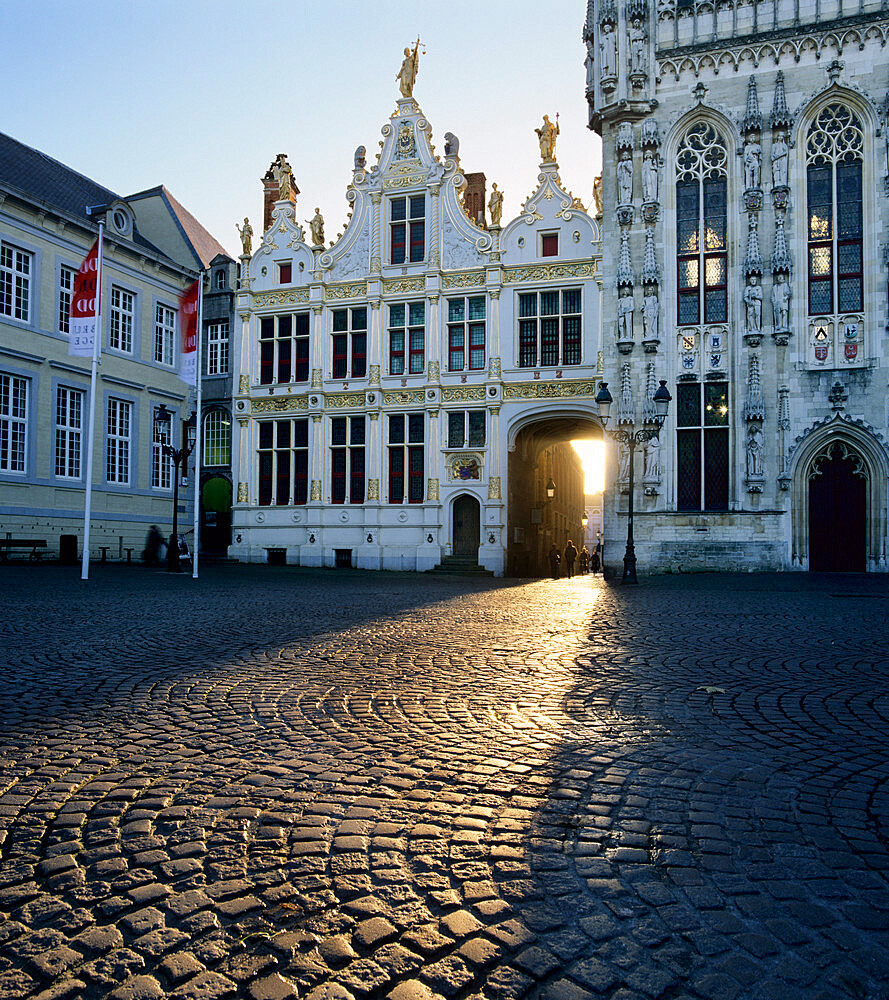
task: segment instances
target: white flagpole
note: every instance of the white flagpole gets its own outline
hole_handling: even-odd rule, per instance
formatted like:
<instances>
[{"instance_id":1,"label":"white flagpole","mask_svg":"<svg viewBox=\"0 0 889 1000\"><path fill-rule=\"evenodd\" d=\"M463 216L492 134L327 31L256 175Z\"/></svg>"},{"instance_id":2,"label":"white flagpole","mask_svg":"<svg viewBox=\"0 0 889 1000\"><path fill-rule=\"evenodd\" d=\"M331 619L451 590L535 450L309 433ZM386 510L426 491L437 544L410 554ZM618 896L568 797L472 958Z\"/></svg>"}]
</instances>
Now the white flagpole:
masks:
<instances>
[{"instance_id":1,"label":"white flagpole","mask_svg":"<svg viewBox=\"0 0 889 1000\"><path fill-rule=\"evenodd\" d=\"M97 288L94 338L91 365L90 398L87 437L87 456L85 476L85 495L84 532L81 579L85 581L89 579L89 556L91 501L94 452L95 413L97 390L97 371L102 333L101 310L102 293L104 216L99 219L98 242Z\"/></svg>"},{"instance_id":2,"label":"white flagpole","mask_svg":"<svg viewBox=\"0 0 889 1000\"><path fill-rule=\"evenodd\" d=\"M198 579L198 560L200 521L200 473L202 446L202 328L203 282L204 273L201 269L198 280L199 284L196 342L196 432L194 452L194 494L193 527L193 579Z\"/></svg>"}]
</instances>

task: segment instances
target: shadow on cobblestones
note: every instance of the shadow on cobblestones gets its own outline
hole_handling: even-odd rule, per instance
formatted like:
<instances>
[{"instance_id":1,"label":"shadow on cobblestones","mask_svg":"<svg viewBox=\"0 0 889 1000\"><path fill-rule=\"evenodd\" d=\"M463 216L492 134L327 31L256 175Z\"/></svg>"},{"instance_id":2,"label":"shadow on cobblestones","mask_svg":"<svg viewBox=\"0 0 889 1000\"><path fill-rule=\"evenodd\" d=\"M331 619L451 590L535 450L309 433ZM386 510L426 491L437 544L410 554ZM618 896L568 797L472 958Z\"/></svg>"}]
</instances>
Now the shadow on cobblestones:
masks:
<instances>
[{"instance_id":1,"label":"shadow on cobblestones","mask_svg":"<svg viewBox=\"0 0 889 1000\"><path fill-rule=\"evenodd\" d=\"M59 567L14 567L0 571L8 612L0 628L7 651L0 722L0 997L248 998L536 998L566 1000L837 998L884 1000L889 967L889 716L886 585L878 578L788 576L659 578L635 590L607 587L600 580L502 581L247 567L209 569L200 580L110 566L86 586Z\"/></svg>"}]
</instances>

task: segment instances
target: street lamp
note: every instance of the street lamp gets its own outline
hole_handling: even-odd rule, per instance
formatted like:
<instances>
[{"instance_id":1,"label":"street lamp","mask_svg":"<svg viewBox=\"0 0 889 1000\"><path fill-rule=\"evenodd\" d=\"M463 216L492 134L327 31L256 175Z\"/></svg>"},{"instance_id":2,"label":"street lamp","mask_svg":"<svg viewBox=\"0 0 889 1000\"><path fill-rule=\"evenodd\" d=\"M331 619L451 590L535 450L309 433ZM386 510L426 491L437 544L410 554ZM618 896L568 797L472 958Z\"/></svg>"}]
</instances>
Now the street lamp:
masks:
<instances>
[{"instance_id":1,"label":"street lamp","mask_svg":"<svg viewBox=\"0 0 889 1000\"><path fill-rule=\"evenodd\" d=\"M582 528L584 533L584 538L589 523L589 519L588 515L586 511L584 511L581 517Z\"/></svg>"},{"instance_id":2,"label":"street lamp","mask_svg":"<svg viewBox=\"0 0 889 1000\"><path fill-rule=\"evenodd\" d=\"M556 486L551 476L547 481L546 488L547 497L550 501L554 498L556 490Z\"/></svg>"},{"instance_id":3,"label":"street lamp","mask_svg":"<svg viewBox=\"0 0 889 1000\"><path fill-rule=\"evenodd\" d=\"M645 443L658 436L666 417L672 397L666 385L666 380L660 380L660 384L653 397L656 415L639 430L616 429L608 432L609 436L619 444L627 445L629 452L629 494L626 548L622 584L637 584L636 561L633 530L634 508L634 454L636 445ZM607 426L613 399L607 387L607 383L602 382L596 397L596 402L603 425Z\"/></svg>"},{"instance_id":4,"label":"street lamp","mask_svg":"<svg viewBox=\"0 0 889 1000\"><path fill-rule=\"evenodd\" d=\"M167 568L169 572L180 572L180 562L178 538L178 505L179 467L192 451L194 444L187 441L178 450L169 443L171 435L171 415L164 404L160 404L154 411L154 427L155 437L161 444L162 455L171 459L174 466L174 479L172 532L167 551ZM193 413L189 422L197 420Z\"/></svg>"}]
</instances>

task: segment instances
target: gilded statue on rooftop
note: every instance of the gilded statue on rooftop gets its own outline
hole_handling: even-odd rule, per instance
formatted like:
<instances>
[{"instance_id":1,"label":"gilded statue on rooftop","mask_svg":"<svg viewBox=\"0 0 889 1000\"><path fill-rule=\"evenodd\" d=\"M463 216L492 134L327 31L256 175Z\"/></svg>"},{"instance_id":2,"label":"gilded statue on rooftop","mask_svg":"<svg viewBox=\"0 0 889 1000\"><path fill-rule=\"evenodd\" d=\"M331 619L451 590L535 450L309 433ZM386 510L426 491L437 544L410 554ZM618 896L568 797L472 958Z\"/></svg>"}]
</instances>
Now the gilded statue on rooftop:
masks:
<instances>
[{"instance_id":1,"label":"gilded statue on rooftop","mask_svg":"<svg viewBox=\"0 0 889 1000\"><path fill-rule=\"evenodd\" d=\"M547 163L555 162L555 149L556 139L560 132L558 122L559 116L557 112L555 124L549 120L548 115L544 115L541 127L535 130L539 140L540 150L542 162Z\"/></svg>"},{"instance_id":2,"label":"gilded statue on rooftop","mask_svg":"<svg viewBox=\"0 0 889 1000\"><path fill-rule=\"evenodd\" d=\"M404 49L404 58L400 69L396 77L399 82L400 91L403 98L411 98L413 94L413 88L416 81L419 61L419 51L420 41L418 36L412 51L409 46Z\"/></svg>"}]
</instances>

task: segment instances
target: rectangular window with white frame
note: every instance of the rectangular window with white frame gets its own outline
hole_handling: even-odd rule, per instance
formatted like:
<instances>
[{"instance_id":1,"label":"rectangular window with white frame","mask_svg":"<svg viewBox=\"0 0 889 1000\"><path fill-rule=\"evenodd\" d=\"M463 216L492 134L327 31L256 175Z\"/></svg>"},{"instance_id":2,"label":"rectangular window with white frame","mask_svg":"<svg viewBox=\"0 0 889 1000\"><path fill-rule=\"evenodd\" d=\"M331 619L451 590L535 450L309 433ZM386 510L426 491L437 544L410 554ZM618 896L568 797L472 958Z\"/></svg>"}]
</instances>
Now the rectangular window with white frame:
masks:
<instances>
[{"instance_id":1,"label":"rectangular window with white frame","mask_svg":"<svg viewBox=\"0 0 889 1000\"><path fill-rule=\"evenodd\" d=\"M390 199L390 263L395 264L424 261L425 256L425 195L421 194L405 197L399 197Z\"/></svg>"},{"instance_id":2,"label":"rectangular window with white frame","mask_svg":"<svg viewBox=\"0 0 889 1000\"><path fill-rule=\"evenodd\" d=\"M27 424L27 415L29 380L12 375L0 373L0 473L26 473Z\"/></svg>"},{"instance_id":3,"label":"rectangular window with white frame","mask_svg":"<svg viewBox=\"0 0 889 1000\"><path fill-rule=\"evenodd\" d=\"M582 298L580 288L519 294L519 367L555 367L581 364Z\"/></svg>"},{"instance_id":4,"label":"rectangular window with white frame","mask_svg":"<svg viewBox=\"0 0 889 1000\"><path fill-rule=\"evenodd\" d=\"M425 367L425 303L421 301L408 303L394 303L389 306L389 374L394 375L415 374L423 372Z\"/></svg>"},{"instance_id":5,"label":"rectangular window with white frame","mask_svg":"<svg viewBox=\"0 0 889 1000\"><path fill-rule=\"evenodd\" d=\"M74 287L75 269L61 264L59 275L58 310L58 332L65 335L69 335L70 327L70 306Z\"/></svg>"},{"instance_id":6,"label":"rectangular window with white frame","mask_svg":"<svg viewBox=\"0 0 889 1000\"><path fill-rule=\"evenodd\" d=\"M223 375L228 373L229 357L229 324L226 320L209 324L207 330L207 375Z\"/></svg>"},{"instance_id":7,"label":"rectangular window with white frame","mask_svg":"<svg viewBox=\"0 0 889 1000\"><path fill-rule=\"evenodd\" d=\"M171 419L163 428L156 419L152 421L151 487L155 489L168 490L172 489L172 479L174 469L171 457L164 454L164 445L170 445L171 425L175 422Z\"/></svg>"},{"instance_id":8,"label":"rectangular window with white frame","mask_svg":"<svg viewBox=\"0 0 889 1000\"><path fill-rule=\"evenodd\" d=\"M135 294L115 286L111 287L111 296L109 338L109 348L128 354L133 352L133 337L135 310Z\"/></svg>"},{"instance_id":9,"label":"rectangular window with white frame","mask_svg":"<svg viewBox=\"0 0 889 1000\"><path fill-rule=\"evenodd\" d=\"M260 317L260 383L266 385L309 381L309 313Z\"/></svg>"},{"instance_id":10,"label":"rectangular window with white frame","mask_svg":"<svg viewBox=\"0 0 889 1000\"><path fill-rule=\"evenodd\" d=\"M367 373L367 307L334 310L332 318L332 378L337 379L363 379Z\"/></svg>"},{"instance_id":11,"label":"rectangular window with white frame","mask_svg":"<svg viewBox=\"0 0 889 1000\"><path fill-rule=\"evenodd\" d=\"M448 449L479 448L484 447L486 442L486 411L482 410L452 411L448 412Z\"/></svg>"},{"instance_id":12,"label":"rectangular window with white frame","mask_svg":"<svg viewBox=\"0 0 889 1000\"><path fill-rule=\"evenodd\" d=\"M31 309L31 279L33 267L33 254L3 241L0 245L0 315L27 323L30 319Z\"/></svg>"},{"instance_id":13,"label":"rectangular window with white frame","mask_svg":"<svg viewBox=\"0 0 889 1000\"><path fill-rule=\"evenodd\" d=\"M305 505L308 500L308 457L309 441L308 420L304 418L260 422L258 459L259 465L258 496L259 506Z\"/></svg>"},{"instance_id":14,"label":"rectangular window with white frame","mask_svg":"<svg viewBox=\"0 0 889 1000\"><path fill-rule=\"evenodd\" d=\"M448 299L448 371L480 370L485 367L485 330L486 304L484 296Z\"/></svg>"},{"instance_id":15,"label":"rectangular window with white frame","mask_svg":"<svg viewBox=\"0 0 889 1000\"><path fill-rule=\"evenodd\" d=\"M388 445L389 463L388 500L390 504L422 503L424 496L424 435L425 417L421 412L408 414L391 414L388 419Z\"/></svg>"},{"instance_id":16,"label":"rectangular window with white frame","mask_svg":"<svg viewBox=\"0 0 889 1000\"><path fill-rule=\"evenodd\" d=\"M173 366L176 322L176 315L173 309L157 303L155 320L154 361L169 366Z\"/></svg>"},{"instance_id":17,"label":"rectangular window with white frame","mask_svg":"<svg viewBox=\"0 0 889 1000\"><path fill-rule=\"evenodd\" d=\"M365 416L331 418L331 502L338 505L347 502L354 504L363 504L365 499Z\"/></svg>"},{"instance_id":18,"label":"rectangular window with white frame","mask_svg":"<svg viewBox=\"0 0 889 1000\"><path fill-rule=\"evenodd\" d=\"M55 461L54 468L56 477L76 480L81 478L81 467L84 401L85 391L58 385L56 395L55 450Z\"/></svg>"},{"instance_id":19,"label":"rectangular window with white frame","mask_svg":"<svg viewBox=\"0 0 889 1000\"><path fill-rule=\"evenodd\" d=\"M110 484L129 485L130 479L130 466L132 403L112 397L108 399L106 430L106 482Z\"/></svg>"}]
</instances>

